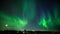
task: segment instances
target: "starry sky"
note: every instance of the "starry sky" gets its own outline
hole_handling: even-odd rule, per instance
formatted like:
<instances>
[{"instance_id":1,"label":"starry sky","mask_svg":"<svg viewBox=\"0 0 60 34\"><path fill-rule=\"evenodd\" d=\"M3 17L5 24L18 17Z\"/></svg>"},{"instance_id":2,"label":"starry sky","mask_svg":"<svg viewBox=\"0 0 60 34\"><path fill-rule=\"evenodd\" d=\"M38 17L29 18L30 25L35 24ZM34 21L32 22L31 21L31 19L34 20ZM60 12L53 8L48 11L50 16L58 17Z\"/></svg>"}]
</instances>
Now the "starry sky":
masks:
<instances>
[{"instance_id":1,"label":"starry sky","mask_svg":"<svg viewBox=\"0 0 60 34\"><path fill-rule=\"evenodd\" d=\"M60 4L59 0L0 0L0 30L26 30L30 31L33 30L37 31L46 30L60 30Z\"/></svg>"}]
</instances>

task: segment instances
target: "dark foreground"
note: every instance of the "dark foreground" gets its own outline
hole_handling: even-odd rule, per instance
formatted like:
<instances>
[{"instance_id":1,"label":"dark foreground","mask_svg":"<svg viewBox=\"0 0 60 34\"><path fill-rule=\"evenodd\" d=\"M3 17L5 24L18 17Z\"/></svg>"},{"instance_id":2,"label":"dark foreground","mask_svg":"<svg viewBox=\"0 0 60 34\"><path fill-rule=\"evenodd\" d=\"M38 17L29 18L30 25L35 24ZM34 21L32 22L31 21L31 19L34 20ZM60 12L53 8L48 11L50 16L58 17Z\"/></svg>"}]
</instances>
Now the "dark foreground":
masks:
<instances>
[{"instance_id":1,"label":"dark foreground","mask_svg":"<svg viewBox=\"0 0 60 34\"><path fill-rule=\"evenodd\" d=\"M17 31L11 30L7 30L1 31L0 29L0 34L60 34L60 32L58 31Z\"/></svg>"}]
</instances>

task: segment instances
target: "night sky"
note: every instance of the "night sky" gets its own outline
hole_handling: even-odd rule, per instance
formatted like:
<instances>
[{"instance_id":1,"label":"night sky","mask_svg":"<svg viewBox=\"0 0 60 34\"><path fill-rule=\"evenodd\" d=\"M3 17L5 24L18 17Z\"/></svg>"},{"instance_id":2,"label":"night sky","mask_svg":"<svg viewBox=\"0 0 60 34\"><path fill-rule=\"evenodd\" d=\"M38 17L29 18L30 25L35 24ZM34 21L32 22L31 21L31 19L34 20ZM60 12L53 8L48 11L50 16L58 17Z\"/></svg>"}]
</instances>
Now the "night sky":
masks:
<instances>
[{"instance_id":1,"label":"night sky","mask_svg":"<svg viewBox=\"0 0 60 34\"><path fill-rule=\"evenodd\" d=\"M26 30L32 31L31 30L39 31L44 30L42 31L47 30L49 30L47 31L52 30L60 30L60 1L56 0L0 0L0 30L23 30L21 31Z\"/></svg>"}]
</instances>

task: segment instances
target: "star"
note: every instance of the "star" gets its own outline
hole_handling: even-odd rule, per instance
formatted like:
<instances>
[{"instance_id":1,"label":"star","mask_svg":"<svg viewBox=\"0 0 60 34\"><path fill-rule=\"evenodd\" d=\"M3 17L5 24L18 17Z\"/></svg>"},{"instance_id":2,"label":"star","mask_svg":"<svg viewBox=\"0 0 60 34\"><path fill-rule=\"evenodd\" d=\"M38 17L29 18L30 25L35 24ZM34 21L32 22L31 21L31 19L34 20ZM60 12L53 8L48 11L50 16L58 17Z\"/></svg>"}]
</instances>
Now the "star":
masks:
<instances>
[{"instance_id":1,"label":"star","mask_svg":"<svg viewBox=\"0 0 60 34\"><path fill-rule=\"evenodd\" d=\"M8 25L9 24L4 25L7 27Z\"/></svg>"}]
</instances>

